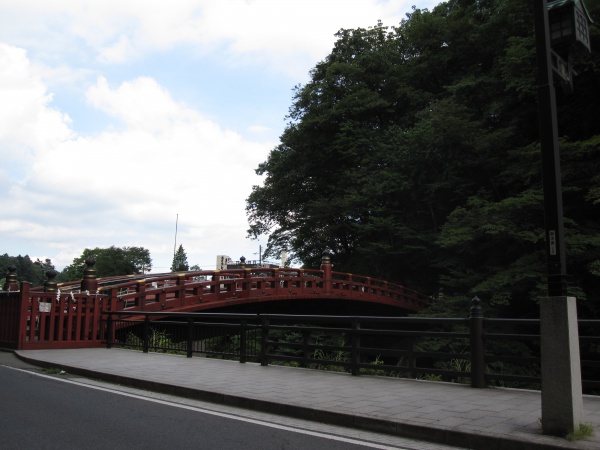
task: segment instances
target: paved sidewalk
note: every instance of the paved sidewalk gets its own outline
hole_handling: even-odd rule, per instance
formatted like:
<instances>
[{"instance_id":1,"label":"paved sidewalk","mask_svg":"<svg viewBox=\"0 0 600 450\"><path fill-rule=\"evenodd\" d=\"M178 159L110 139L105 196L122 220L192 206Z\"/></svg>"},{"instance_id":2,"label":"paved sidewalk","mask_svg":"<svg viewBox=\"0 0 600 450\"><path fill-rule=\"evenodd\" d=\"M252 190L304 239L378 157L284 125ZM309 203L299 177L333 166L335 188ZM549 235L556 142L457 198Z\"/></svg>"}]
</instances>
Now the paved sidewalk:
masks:
<instances>
[{"instance_id":1,"label":"paved sidewalk","mask_svg":"<svg viewBox=\"0 0 600 450\"><path fill-rule=\"evenodd\" d=\"M465 385L370 376L355 377L346 374L276 366L263 367L257 364L160 354L117 349L70 349L66 350L33 350L16 352L21 359L41 366L61 368L68 372L140 388L294 417L341 425L467 448L491 450L529 450L562 448L575 449L600 449L600 397L584 396L584 422L595 427L594 436L586 441L570 442L563 439L540 435L541 397L539 392L496 388L475 389Z\"/></svg>"}]
</instances>

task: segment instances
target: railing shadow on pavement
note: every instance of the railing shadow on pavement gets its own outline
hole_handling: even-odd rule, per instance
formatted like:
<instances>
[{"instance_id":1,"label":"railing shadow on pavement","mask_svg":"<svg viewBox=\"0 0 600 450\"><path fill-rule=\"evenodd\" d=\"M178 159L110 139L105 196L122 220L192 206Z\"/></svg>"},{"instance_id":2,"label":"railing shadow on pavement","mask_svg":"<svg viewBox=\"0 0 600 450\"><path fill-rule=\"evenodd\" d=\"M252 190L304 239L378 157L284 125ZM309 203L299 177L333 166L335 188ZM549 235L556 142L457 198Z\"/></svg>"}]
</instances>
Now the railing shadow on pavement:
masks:
<instances>
[{"instance_id":1,"label":"railing shadow on pavement","mask_svg":"<svg viewBox=\"0 0 600 450\"><path fill-rule=\"evenodd\" d=\"M474 387L501 386L534 389L540 389L539 319L496 319L480 317L472 308L470 318L447 318L246 314L139 312L104 312L102 324L105 346L187 355L229 359L263 364L285 365L350 373L357 376L363 374L465 383ZM583 320L579 322L584 393L600 394L600 321Z\"/></svg>"}]
</instances>

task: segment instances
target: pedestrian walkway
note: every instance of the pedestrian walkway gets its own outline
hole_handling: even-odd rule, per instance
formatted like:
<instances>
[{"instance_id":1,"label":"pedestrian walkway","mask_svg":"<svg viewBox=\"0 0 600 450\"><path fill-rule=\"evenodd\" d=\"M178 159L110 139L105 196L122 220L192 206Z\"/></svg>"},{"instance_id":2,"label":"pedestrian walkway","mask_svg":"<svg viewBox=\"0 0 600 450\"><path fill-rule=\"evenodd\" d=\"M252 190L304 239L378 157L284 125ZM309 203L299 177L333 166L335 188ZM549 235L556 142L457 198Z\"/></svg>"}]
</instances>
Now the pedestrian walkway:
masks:
<instances>
[{"instance_id":1,"label":"pedestrian walkway","mask_svg":"<svg viewBox=\"0 0 600 450\"><path fill-rule=\"evenodd\" d=\"M257 364L204 358L186 358L182 356L152 353L146 354L130 350L96 349L40 350L18 351L17 355L26 361L46 367L61 368L68 372L149 390L305 419L392 434L422 440L469 448L490 450L575 449L600 449L600 397L584 396L584 422L595 427L594 436L588 440L575 442L540 434L541 399L540 392L497 388L477 389L458 384L369 376L354 377L348 374L277 366L264 367Z\"/></svg>"}]
</instances>

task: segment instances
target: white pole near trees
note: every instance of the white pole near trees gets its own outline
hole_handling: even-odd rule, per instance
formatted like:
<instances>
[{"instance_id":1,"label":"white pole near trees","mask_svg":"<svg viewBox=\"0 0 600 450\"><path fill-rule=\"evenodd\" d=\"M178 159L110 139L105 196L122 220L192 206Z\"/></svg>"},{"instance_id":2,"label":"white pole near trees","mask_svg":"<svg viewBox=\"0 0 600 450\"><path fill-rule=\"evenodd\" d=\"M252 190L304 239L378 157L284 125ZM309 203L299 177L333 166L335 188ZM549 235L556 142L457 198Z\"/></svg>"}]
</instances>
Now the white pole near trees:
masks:
<instances>
[{"instance_id":1,"label":"white pole near trees","mask_svg":"<svg viewBox=\"0 0 600 450\"><path fill-rule=\"evenodd\" d=\"M178 221L178 213L176 216L175 239L174 246L174 257L175 259L176 251L177 233Z\"/></svg>"}]
</instances>

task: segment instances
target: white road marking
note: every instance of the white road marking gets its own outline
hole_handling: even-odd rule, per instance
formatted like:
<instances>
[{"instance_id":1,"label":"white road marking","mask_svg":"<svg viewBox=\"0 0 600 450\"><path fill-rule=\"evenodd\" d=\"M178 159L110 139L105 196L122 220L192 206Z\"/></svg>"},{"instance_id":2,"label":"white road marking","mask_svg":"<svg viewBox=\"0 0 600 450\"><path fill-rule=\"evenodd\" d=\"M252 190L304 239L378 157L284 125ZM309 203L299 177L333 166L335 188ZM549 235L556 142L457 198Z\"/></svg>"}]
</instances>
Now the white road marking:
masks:
<instances>
[{"instance_id":1,"label":"white road marking","mask_svg":"<svg viewBox=\"0 0 600 450\"><path fill-rule=\"evenodd\" d=\"M413 450L405 447L394 447L361 440L347 438L340 436L322 433L268 422L202 408L154 398L99 386L90 385L76 381L39 373L17 368L1 365L3 367L48 379L76 385L124 396L179 408L244 422L287 431L318 437L346 443L354 444L377 449L390 450L388 449L407 450Z\"/></svg>"}]
</instances>

